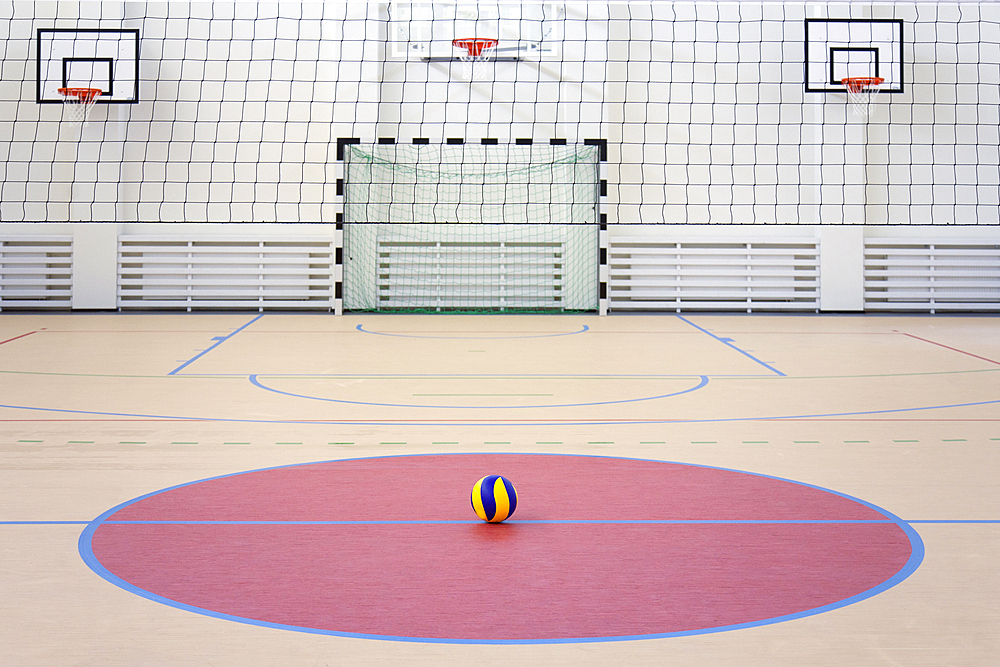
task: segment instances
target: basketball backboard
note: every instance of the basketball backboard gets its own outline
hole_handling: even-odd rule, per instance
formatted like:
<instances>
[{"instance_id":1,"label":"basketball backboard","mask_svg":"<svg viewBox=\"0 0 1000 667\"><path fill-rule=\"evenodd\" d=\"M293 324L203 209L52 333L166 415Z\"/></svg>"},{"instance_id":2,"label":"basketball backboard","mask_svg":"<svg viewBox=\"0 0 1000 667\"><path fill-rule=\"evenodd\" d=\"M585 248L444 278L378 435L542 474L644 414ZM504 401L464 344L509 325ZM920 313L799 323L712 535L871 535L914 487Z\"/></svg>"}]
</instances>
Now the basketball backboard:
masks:
<instances>
[{"instance_id":1,"label":"basketball backboard","mask_svg":"<svg viewBox=\"0 0 1000 667\"><path fill-rule=\"evenodd\" d=\"M99 88L103 92L96 98L95 103L134 103L139 101L139 29L71 28L41 28L37 30L36 49L36 102L41 103L63 103L63 96L59 92L59 88Z\"/></svg>"},{"instance_id":2,"label":"basketball backboard","mask_svg":"<svg viewBox=\"0 0 1000 667\"><path fill-rule=\"evenodd\" d=\"M389 6L389 28L390 56L397 59L430 61L435 60L458 60L462 50L451 43L456 39L473 38L491 38L497 40L497 44L488 57L495 60L542 60L558 56L558 47L562 39L562 22L564 18L564 6L560 3L482 3L460 2L392 2Z\"/></svg>"},{"instance_id":3,"label":"basketball backboard","mask_svg":"<svg viewBox=\"0 0 1000 667\"><path fill-rule=\"evenodd\" d=\"M895 19L830 19L806 18L805 23L805 92L846 92L842 79L849 77L882 77L885 81L881 90L890 93L902 92L904 83L903 70L903 21Z\"/></svg>"}]
</instances>

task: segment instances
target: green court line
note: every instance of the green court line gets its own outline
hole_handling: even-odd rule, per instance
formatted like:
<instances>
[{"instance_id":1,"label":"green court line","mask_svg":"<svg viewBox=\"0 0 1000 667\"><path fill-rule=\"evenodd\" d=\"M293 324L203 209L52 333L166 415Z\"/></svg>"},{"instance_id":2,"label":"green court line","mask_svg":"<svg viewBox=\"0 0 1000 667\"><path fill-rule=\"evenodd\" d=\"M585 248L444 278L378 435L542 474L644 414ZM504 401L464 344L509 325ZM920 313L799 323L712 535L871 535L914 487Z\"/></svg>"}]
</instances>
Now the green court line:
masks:
<instances>
[{"instance_id":1,"label":"green court line","mask_svg":"<svg viewBox=\"0 0 1000 667\"><path fill-rule=\"evenodd\" d=\"M769 444L769 441L742 441L743 444Z\"/></svg>"},{"instance_id":2,"label":"green court line","mask_svg":"<svg viewBox=\"0 0 1000 667\"><path fill-rule=\"evenodd\" d=\"M639 445L640 444L666 444L666 442L664 441L640 441Z\"/></svg>"},{"instance_id":3,"label":"green court line","mask_svg":"<svg viewBox=\"0 0 1000 667\"><path fill-rule=\"evenodd\" d=\"M85 377L133 378L141 378L146 379L165 378L165 375L136 375L114 374L98 374L76 373L46 372L17 371L5 370L0 370L0 373L5 374L33 375L52 376Z\"/></svg>"},{"instance_id":4,"label":"green court line","mask_svg":"<svg viewBox=\"0 0 1000 667\"><path fill-rule=\"evenodd\" d=\"M148 379L190 378L207 379L246 379L247 373L238 374L198 375L194 374L184 375L151 375L117 374L78 373L56 372L44 372L0 370L0 374L34 375L47 376L76 377L101 378L125 378Z\"/></svg>"},{"instance_id":5,"label":"green court line","mask_svg":"<svg viewBox=\"0 0 1000 667\"><path fill-rule=\"evenodd\" d=\"M1000 438L990 438L991 441L1000 441Z\"/></svg>"},{"instance_id":6,"label":"green court line","mask_svg":"<svg viewBox=\"0 0 1000 667\"><path fill-rule=\"evenodd\" d=\"M691 441L690 445L691 444L718 444L717 441Z\"/></svg>"},{"instance_id":7,"label":"green court line","mask_svg":"<svg viewBox=\"0 0 1000 667\"><path fill-rule=\"evenodd\" d=\"M94 441L68 441L67 444L94 444Z\"/></svg>"},{"instance_id":8,"label":"green court line","mask_svg":"<svg viewBox=\"0 0 1000 667\"><path fill-rule=\"evenodd\" d=\"M355 443L353 442L328 442L328 444L333 445L352 445Z\"/></svg>"},{"instance_id":9,"label":"green court line","mask_svg":"<svg viewBox=\"0 0 1000 667\"><path fill-rule=\"evenodd\" d=\"M898 443L917 443L920 441L918 440L893 440L893 442Z\"/></svg>"},{"instance_id":10,"label":"green court line","mask_svg":"<svg viewBox=\"0 0 1000 667\"><path fill-rule=\"evenodd\" d=\"M487 445L507 445L511 444L510 442L492 441L485 441L484 444Z\"/></svg>"},{"instance_id":11,"label":"green court line","mask_svg":"<svg viewBox=\"0 0 1000 667\"><path fill-rule=\"evenodd\" d=\"M252 443L248 442L225 442L222 444L227 445L249 445Z\"/></svg>"},{"instance_id":12,"label":"green court line","mask_svg":"<svg viewBox=\"0 0 1000 667\"><path fill-rule=\"evenodd\" d=\"M141 445L148 444L144 441L119 441L118 445L119 444L126 444Z\"/></svg>"},{"instance_id":13,"label":"green court line","mask_svg":"<svg viewBox=\"0 0 1000 667\"><path fill-rule=\"evenodd\" d=\"M966 442L967 440L963 438L964 439L944 439L941 441L946 442Z\"/></svg>"},{"instance_id":14,"label":"green court line","mask_svg":"<svg viewBox=\"0 0 1000 667\"><path fill-rule=\"evenodd\" d=\"M543 445L560 445L564 443L560 441L559 441L536 441L536 444Z\"/></svg>"},{"instance_id":15,"label":"green court line","mask_svg":"<svg viewBox=\"0 0 1000 667\"><path fill-rule=\"evenodd\" d=\"M793 441L794 444L818 444L821 442L819 441Z\"/></svg>"},{"instance_id":16,"label":"green court line","mask_svg":"<svg viewBox=\"0 0 1000 667\"><path fill-rule=\"evenodd\" d=\"M197 442L187 442L178 441L174 442L171 442L171 444L180 445L196 445L199 443Z\"/></svg>"},{"instance_id":17,"label":"green court line","mask_svg":"<svg viewBox=\"0 0 1000 667\"><path fill-rule=\"evenodd\" d=\"M408 444L405 442L380 442L381 445L403 445Z\"/></svg>"},{"instance_id":18,"label":"green court line","mask_svg":"<svg viewBox=\"0 0 1000 667\"><path fill-rule=\"evenodd\" d=\"M614 444L614 442L612 441L588 441L588 444Z\"/></svg>"},{"instance_id":19,"label":"green court line","mask_svg":"<svg viewBox=\"0 0 1000 667\"><path fill-rule=\"evenodd\" d=\"M415 397L544 397L553 396L553 394L534 393L518 394L494 393L420 393L411 395Z\"/></svg>"},{"instance_id":20,"label":"green court line","mask_svg":"<svg viewBox=\"0 0 1000 667\"><path fill-rule=\"evenodd\" d=\"M865 440L849 440L847 441L842 441L846 444L861 444L868 443L871 441Z\"/></svg>"},{"instance_id":21,"label":"green court line","mask_svg":"<svg viewBox=\"0 0 1000 667\"><path fill-rule=\"evenodd\" d=\"M45 441L41 440L19 440L16 442L23 443L41 443Z\"/></svg>"},{"instance_id":22,"label":"green court line","mask_svg":"<svg viewBox=\"0 0 1000 667\"><path fill-rule=\"evenodd\" d=\"M279 445L301 445L304 443L300 442L277 442L274 444Z\"/></svg>"}]
</instances>

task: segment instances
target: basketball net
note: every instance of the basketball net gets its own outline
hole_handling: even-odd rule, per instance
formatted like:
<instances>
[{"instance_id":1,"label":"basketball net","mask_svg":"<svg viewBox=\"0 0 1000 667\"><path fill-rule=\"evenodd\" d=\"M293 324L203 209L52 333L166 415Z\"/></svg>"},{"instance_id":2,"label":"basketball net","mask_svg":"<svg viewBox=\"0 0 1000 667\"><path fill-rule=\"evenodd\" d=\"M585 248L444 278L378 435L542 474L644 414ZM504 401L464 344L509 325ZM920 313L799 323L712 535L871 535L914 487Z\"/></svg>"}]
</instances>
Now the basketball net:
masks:
<instances>
[{"instance_id":1,"label":"basketball net","mask_svg":"<svg viewBox=\"0 0 1000 667\"><path fill-rule=\"evenodd\" d=\"M880 77L849 77L841 80L846 87L853 111L858 117L869 117L871 110L871 104L879 91L884 79Z\"/></svg>"},{"instance_id":2,"label":"basketball net","mask_svg":"<svg viewBox=\"0 0 1000 667\"><path fill-rule=\"evenodd\" d=\"M93 88L59 88L58 92L63 96L63 120L74 127L81 127L86 124L90 111L93 107L98 96L102 93L101 89Z\"/></svg>"},{"instance_id":3,"label":"basketball net","mask_svg":"<svg viewBox=\"0 0 1000 667\"><path fill-rule=\"evenodd\" d=\"M486 61L493 51L497 44L497 40L490 38L459 38L452 41L453 46L465 50L459 57L463 63L463 76L467 81L480 80L487 78L484 72L485 68L479 67L478 74L473 65Z\"/></svg>"}]
</instances>

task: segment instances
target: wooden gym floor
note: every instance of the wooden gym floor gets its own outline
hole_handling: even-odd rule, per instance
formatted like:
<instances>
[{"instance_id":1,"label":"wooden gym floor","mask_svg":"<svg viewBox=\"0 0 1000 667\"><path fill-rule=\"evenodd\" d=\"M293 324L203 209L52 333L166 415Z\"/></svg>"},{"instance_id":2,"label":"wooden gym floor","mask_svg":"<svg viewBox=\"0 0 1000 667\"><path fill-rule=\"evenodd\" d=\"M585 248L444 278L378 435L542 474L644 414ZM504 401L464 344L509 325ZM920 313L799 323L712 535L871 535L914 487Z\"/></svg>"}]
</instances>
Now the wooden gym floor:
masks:
<instances>
[{"instance_id":1,"label":"wooden gym floor","mask_svg":"<svg viewBox=\"0 0 1000 667\"><path fill-rule=\"evenodd\" d=\"M669 665L992 665L1000 651L1000 320L994 317L924 316L477 316L244 314L4 314L0 325L0 665L25 665ZM913 571L874 594L778 622L761 621L722 631L671 632L627 640L493 643L372 638L350 624L328 634L260 624L171 603L103 577L85 533L103 529L94 519L140 496L210 478L241 480L240 472L347 458L367 460L357 488L378 487L379 471L404 455L488 453L565 455L558 461L662 461L748 472L754 480L780 479L841 494L881 509L913 532ZM575 600L543 585L532 602L570 615ZM530 526L541 514L526 491L509 527ZM402 603L420 606L421 588L403 580L392 593ZM141 543L116 554L125 563L153 558ZM527 607L483 604L484 614L528 615ZM436 501L433 473L419 483L425 500ZM808 592L814 582L788 577L782 586ZM482 578L503 582L505 563L498 562ZM653 581L659 562L655 551L643 555ZM587 551L585 526L569 551ZM613 490L628 501L630 488L624 477ZM380 533L391 550L394 527ZM517 562L533 566L530 548ZM299 487L280 490L293 499ZM443 599L443 607L468 601Z\"/></svg>"}]
</instances>

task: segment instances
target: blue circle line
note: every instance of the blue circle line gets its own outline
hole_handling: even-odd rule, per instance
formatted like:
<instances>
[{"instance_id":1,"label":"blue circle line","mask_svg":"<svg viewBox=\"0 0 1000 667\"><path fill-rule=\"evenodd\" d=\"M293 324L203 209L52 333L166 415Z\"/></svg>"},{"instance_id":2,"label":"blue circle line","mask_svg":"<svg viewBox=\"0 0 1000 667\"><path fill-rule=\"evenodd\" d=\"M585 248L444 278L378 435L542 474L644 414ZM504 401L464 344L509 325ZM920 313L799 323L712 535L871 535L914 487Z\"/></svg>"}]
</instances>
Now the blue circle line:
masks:
<instances>
[{"instance_id":1,"label":"blue circle line","mask_svg":"<svg viewBox=\"0 0 1000 667\"><path fill-rule=\"evenodd\" d=\"M550 337L559 337L580 334L589 331L589 325L583 325L582 329L578 331L550 334L529 335L517 336L491 336L487 337L467 336L421 336L408 334L373 331L363 329L361 324L357 324L356 330L366 334L396 337L426 339L453 340L503 340L528 339Z\"/></svg>"},{"instance_id":2,"label":"blue circle line","mask_svg":"<svg viewBox=\"0 0 1000 667\"><path fill-rule=\"evenodd\" d=\"M574 455L539 453L529 454L518 453L519 456L568 456L620 460L645 461L740 473L793 484L829 493L858 503L886 517L887 522L897 525L907 536L911 545L911 554L904 566L891 577L867 590L833 603L791 614L743 623L664 633L573 638L521 639L464 639L384 635L328 630L283 624L232 615L186 604L148 591L128 582L107 570L93 552L92 539L95 532L111 516L122 509L147 498L190 485L248 473L343 461L368 460L422 456L480 456L492 454L512 454L508 452L478 453L415 454L392 456L377 456L283 465L220 475L177 485L145 494L120 504L104 512L85 527L78 540L78 549L84 562L97 574L111 583L138 596L176 608L215 618L263 627L331 636L420 643L488 645L566 644L657 639L698 635L758 627L807 617L848 606L872 597L897 585L906 579L918 568L924 557L925 549L921 537L909 523L886 510L864 500L826 488L780 477L715 466L604 455Z\"/></svg>"},{"instance_id":3,"label":"blue circle line","mask_svg":"<svg viewBox=\"0 0 1000 667\"><path fill-rule=\"evenodd\" d=\"M393 407L431 409L538 409L608 405L656 400L677 396L701 389L707 385L709 381L708 376L700 375L698 385L680 391L661 395L628 399L571 404L511 405L502 406L494 405L435 405L401 404L357 401L312 396L283 391L266 386L258 379L259 375L255 374L248 376L249 381L258 388L275 393L296 398L354 405L364 405L382 407Z\"/></svg>"}]
</instances>

